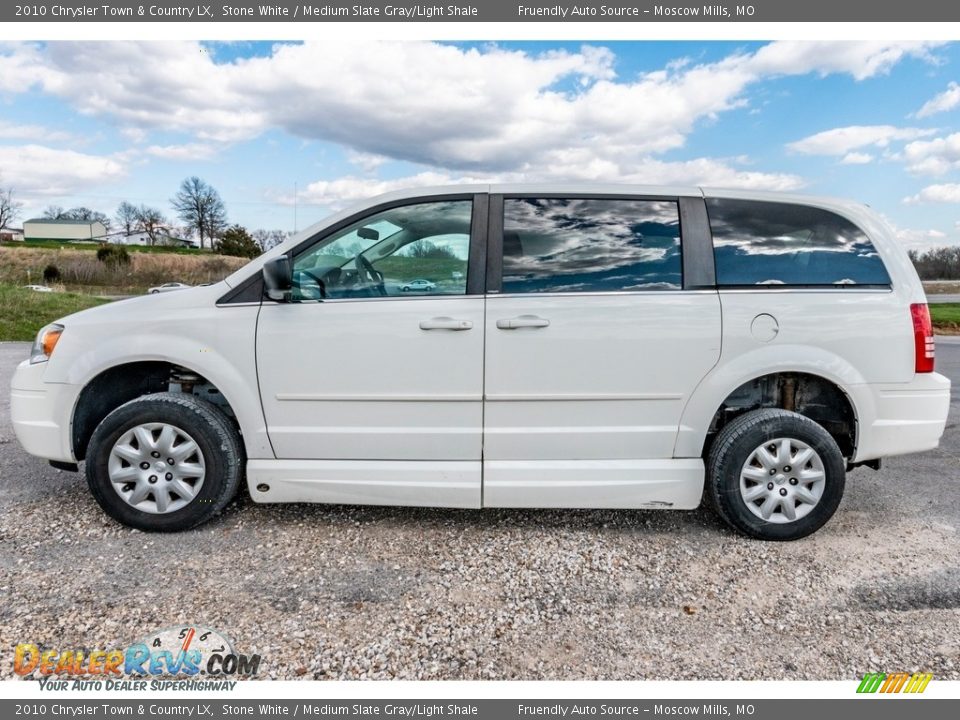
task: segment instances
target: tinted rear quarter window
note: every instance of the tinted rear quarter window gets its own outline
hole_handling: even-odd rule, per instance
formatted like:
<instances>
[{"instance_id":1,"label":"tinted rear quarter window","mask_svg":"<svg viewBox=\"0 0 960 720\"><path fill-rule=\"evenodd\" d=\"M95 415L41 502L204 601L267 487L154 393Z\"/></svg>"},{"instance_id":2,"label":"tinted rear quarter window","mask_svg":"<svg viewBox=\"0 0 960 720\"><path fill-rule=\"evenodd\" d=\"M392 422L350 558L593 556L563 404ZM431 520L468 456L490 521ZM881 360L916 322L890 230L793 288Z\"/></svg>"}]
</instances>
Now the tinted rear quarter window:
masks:
<instances>
[{"instance_id":1,"label":"tinted rear quarter window","mask_svg":"<svg viewBox=\"0 0 960 720\"><path fill-rule=\"evenodd\" d=\"M680 289L682 284L679 213L676 201L588 198L520 198L504 200L503 271L502 293L597 292Z\"/></svg>"},{"instance_id":2,"label":"tinted rear quarter window","mask_svg":"<svg viewBox=\"0 0 960 720\"><path fill-rule=\"evenodd\" d=\"M714 245L718 286L833 286L890 286L890 278L872 243L862 230L847 219L825 209L789 203L712 198L706 201Z\"/></svg>"}]
</instances>

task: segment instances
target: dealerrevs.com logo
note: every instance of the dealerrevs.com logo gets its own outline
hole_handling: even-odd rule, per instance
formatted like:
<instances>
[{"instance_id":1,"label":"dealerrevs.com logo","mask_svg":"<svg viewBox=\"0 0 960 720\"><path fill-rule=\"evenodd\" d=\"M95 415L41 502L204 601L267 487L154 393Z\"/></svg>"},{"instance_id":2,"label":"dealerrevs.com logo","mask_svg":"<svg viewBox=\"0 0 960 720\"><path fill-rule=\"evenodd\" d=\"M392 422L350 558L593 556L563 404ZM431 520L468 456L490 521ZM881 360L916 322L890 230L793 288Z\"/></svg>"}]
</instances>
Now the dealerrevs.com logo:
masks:
<instances>
[{"instance_id":1,"label":"dealerrevs.com logo","mask_svg":"<svg viewBox=\"0 0 960 720\"><path fill-rule=\"evenodd\" d=\"M166 628L124 648L88 649L42 649L35 643L19 643L14 651L14 671L18 676L40 680L41 689L50 690L78 689L134 691L153 690L232 690L238 678L249 679L258 673L261 661L260 654L237 654L228 638L217 630L190 625Z\"/></svg>"},{"instance_id":2,"label":"dealerrevs.com logo","mask_svg":"<svg viewBox=\"0 0 960 720\"><path fill-rule=\"evenodd\" d=\"M897 693L916 694L923 693L933 677L931 673L914 673L899 672L890 674L882 673L866 673L856 691L858 693L873 693L892 694Z\"/></svg>"}]
</instances>

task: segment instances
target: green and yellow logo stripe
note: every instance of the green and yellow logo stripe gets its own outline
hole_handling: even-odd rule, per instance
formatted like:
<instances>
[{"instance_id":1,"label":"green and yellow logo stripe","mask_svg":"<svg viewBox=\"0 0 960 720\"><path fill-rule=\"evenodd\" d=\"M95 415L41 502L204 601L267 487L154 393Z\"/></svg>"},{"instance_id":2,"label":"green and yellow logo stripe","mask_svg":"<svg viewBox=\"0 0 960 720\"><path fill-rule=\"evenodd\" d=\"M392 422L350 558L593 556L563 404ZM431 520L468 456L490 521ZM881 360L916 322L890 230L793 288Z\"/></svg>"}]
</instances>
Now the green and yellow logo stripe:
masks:
<instances>
[{"instance_id":1,"label":"green and yellow logo stripe","mask_svg":"<svg viewBox=\"0 0 960 720\"><path fill-rule=\"evenodd\" d=\"M914 694L923 693L933 676L929 673L917 673L911 674L902 672L888 674L884 673L866 673L856 691L858 693L907 693Z\"/></svg>"}]
</instances>

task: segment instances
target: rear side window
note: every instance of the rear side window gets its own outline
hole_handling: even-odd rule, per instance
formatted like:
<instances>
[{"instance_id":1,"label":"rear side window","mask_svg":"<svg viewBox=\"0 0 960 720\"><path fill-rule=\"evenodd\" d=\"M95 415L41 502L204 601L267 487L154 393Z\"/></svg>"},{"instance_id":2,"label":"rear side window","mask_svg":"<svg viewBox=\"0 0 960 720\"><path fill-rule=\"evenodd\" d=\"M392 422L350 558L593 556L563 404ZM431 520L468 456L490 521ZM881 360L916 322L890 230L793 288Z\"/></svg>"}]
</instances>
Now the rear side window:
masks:
<instances>
[{"instance_id":1,"label":"rear side window","mask_svg":"<svg viewBox=\"0 0 960 720\"><path fill-rule=\"evenodd\" d=\"M503 271L502 293L597 292L680 289L682 285L679 214L676 201L555 198L523 198L504 200Z\"/></svg>"},{"instance_id":2,"label":"rear side window","mask_svg":"<svg viewBox=\"0 0 960 720\"><path fill-rule=\"evenodd\" d=\"M879 255L863 231L847 219L824 209L786 203L712 198L706 201L714 245L717 280L718 286L890 286L890 278Z\"/></svg>"}]
</instances>

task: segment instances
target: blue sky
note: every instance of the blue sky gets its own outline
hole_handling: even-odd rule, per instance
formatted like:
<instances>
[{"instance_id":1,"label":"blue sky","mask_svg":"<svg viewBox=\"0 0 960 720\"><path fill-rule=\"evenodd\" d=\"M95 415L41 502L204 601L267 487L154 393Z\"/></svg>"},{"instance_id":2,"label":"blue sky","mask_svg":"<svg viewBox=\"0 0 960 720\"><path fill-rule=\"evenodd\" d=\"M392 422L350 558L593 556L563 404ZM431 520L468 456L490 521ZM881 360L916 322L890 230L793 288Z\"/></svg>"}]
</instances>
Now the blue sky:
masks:
<instances>
[{"instance_id":1,"label":"blue sky","mask_svg":"<svg viewBox=\"0 0 960 720\"><path fill-rule=\"evenodd\" d=\"M960 89L956 84L960 46L953 44L878 42L833 43L635 42L444 43L327 41L318 44L156 42L9 43L0 45L0 188L13 188L27 218L49 205L93 207L112 216L121 199L158 207L175 221L168 202L183 177L197 174L218 188L232 220L251 228L293 230L296 185L296 225L301 229L338 207L399 186L478 181L630 182L748 187L845 196L865 201L884 214L911 248L960 242Z\"/></svg>"}]
</instances>

